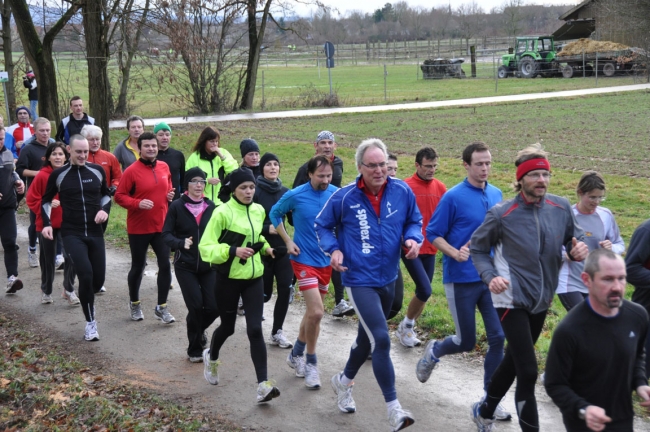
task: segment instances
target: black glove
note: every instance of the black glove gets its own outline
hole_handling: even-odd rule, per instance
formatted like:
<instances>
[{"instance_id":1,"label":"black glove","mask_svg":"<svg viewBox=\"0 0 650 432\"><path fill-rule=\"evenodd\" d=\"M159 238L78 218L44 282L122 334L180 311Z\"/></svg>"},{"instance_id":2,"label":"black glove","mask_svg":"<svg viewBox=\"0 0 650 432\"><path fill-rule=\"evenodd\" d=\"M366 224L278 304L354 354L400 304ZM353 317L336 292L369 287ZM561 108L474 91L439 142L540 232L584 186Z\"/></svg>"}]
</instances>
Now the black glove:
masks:
<instances>
[{"instance_id":1,"label":"black glove","mask_svg":"<svg viewBox=\"0 0 650 432\"><path fill-rule=\"evenodd\" d=\"M274 248L274 253L275 259L277 259L281 258L286 255L288 251L287 250L286 246L279 246Z\"/></svg>"},{"instance_id":2,"label":"black glove","mask_svg":"<svg viewBox=\"0 0 650 432\"><path fill-rule=\"evenodd\" d=\"M109 194L112 198L114 196L117 188L114 184L113 186L112 186L108 188Z\"/></svg>"},{"instance_id":3,"label":"black glove","mask_svg":"<svg viewBox=\"0 0 650 432\"><path fill-rule=\"evenodd\" d=\"M245 247L250 248L254 250L254 253L258 253L264 246L264 242L258 242L252 245L249 241ZM241 265L245 265L247 260L242 258L241 257L239 261Z\"/></svg>"}]
</instances>

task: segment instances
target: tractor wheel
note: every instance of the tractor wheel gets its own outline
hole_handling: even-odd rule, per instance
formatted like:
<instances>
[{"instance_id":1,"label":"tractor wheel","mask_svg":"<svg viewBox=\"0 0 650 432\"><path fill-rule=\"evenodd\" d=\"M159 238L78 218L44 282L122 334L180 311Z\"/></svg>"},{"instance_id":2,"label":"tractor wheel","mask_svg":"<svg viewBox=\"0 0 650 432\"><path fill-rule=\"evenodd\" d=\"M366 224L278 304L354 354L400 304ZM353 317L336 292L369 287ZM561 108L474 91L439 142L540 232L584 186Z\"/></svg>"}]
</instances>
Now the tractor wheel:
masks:
<instances>
[{"instance_id":1,"label":"tractor wheel","mask_svg":"<svg viewBox=\"0 0 650 432\"><path fill-rule=\"evenodd\" d=\"M499 66L497 74L498 74L498 78L503 79L508 78L510 72L508 68L504 66Z\"/></svg>"},{"instance_id":2,"label":"tractor wheel","mask_svg":"<svg viewBox=\"0 0 650 432\"><path fill-rule=\"evenodd\" d=\"M593 76L594 69L592 65L586 64L584 69L585 73L585 77L589 77Z\"/></svg>"},{"instance_id":3,"label":"tractor wheel","mask_svg":"<svg viewBox=\"0 0 650 432\"><path fill-rule=\"evenodd\" d=\"M533 78L537 75L538 71L538 66L534 59L530 57L526 57L521 60L519 69L520 73L523 78Z\"/></svg>"},{"instance_id":4,"label":"tractor wheel","mask_svg":"<svg viewBox=\"0 0 650 432\"><path fill-rule=\"evenodd\" d=\"M572 78L574 75L574 68L570 65L565 65L562 69L561 71L564 78Z\"/></svg>"},{"instance_id":5,"label":"tractor wheel","mask_svg":"<svg viewBox=\"0 0 650 432\"><path fill-rule=\"evenodd\" d=\"M614 76L616 69L614 63L605 63L602 68L602 71L605 76L610 77Z\"/></svg>"}]
</instances>

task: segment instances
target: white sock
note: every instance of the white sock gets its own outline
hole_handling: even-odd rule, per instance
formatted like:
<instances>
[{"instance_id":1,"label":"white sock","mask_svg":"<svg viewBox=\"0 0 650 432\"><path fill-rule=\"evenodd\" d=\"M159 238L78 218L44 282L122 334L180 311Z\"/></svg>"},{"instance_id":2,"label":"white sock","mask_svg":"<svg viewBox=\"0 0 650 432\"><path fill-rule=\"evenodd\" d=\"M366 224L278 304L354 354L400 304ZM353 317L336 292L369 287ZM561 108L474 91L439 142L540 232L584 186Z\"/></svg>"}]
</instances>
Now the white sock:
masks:
<instances>
[{"instance_id":1,"label":"white sock","mask_svg":"<svg viewBox=\"0 0 650 432\"><path fill-rule=\"evenodd\" d=\"M415 323L415 321L414 319L410 319L407 317L405 317L404 320L405 325L409 327L414 327Z\"/></svg>"},{"instance_id":2,"label":"white sock","mask_svg":"<svg viewBox=\"0 0 650 432\"><path fill-rule=\"evenodd\" d=\"M353 385L353 380L347 377L346 377L344 373L341 373L339 378L341 383L347 386L350 386L352 383Z\"/></svg>"},{"instance_id":3,"label":"white sock","mask_svg":"<svg viewBox=\"0 0 650 432\"><path fill-rule=\"evenodd\" d=\"M391 411L396 408L401 408L401 405L397 399L394 400L389 402L386 402L387 410L389 417L391 412Z\"/></svg>"}]
</instances>

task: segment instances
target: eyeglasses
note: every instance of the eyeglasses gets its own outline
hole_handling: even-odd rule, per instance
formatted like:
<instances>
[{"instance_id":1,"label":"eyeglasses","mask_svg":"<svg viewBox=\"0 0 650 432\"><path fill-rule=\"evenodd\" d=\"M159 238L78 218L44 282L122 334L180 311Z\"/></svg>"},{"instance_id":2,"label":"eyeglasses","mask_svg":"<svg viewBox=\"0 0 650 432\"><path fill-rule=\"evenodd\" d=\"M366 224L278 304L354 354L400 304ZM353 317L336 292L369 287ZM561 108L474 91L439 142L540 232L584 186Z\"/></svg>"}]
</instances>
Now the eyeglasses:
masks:
<instances>
[{"instance_id":1,"label":"eyeglasses","mask_svg":"<svg viewBox=\"0 0 650 432\"><path fill-rule=\"evenodd\" d=\"M187 183L194 185L201 185L205 186L207 182L205 181L207 180L197 180L195 181L190 181Z\"/></svg>"},{"instance_id":2,"label":"eyeglasses","mask_svg":"<svg viewBox=\"0 0 650 432\"><path fill-rule=\"evenodd\" d=\"M545 172L543 173L529 173L525 175L527 177L533 180L537 180L541 179L548 180L552 177L551 173Z\"/></svg>"},{"instance_id":3,"label":"eyeglasses","mask_svg":"<svg viewBox=\"0 0 650 432\"><path fill-rule=\"evenodd\" d=\"M387 166L387 162L382 162L380 163L373 163L369 164L361 163L363 166L372 170L374 170L378 168L384 168Z\"/></svg>"},{"instance_id":4,"label":"eyeglasses","mask_svg":"<svg viewBox=\"0 0 650 432\"><path fill-rule=\"evenodd\" d=\"M605 196L587 196L588 200L592 202L602 202L606 200Z\"/></svg>"}]
</instances>

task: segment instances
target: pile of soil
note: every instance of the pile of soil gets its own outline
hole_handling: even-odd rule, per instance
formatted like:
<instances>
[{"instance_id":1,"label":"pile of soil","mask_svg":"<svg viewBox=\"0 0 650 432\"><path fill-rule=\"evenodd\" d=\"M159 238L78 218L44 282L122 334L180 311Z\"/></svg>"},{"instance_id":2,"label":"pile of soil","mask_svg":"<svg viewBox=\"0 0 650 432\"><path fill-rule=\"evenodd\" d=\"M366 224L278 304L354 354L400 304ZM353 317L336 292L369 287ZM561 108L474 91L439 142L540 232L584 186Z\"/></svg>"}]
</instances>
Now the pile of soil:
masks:
<instances>
[{"instance_id":1,"label":"pile of soil","mask_svg":"<svg viewBox=\"0 0 650 432\"><path fill-rule=\"evenodd\" d=\"M622 44L609 41L599 41L583 38L577 41L567 44L558 55L559 56L581 55L583 53L593 53L600 52L617 51L629 49L629 47Z\"/></svg>"}]
</instances>

